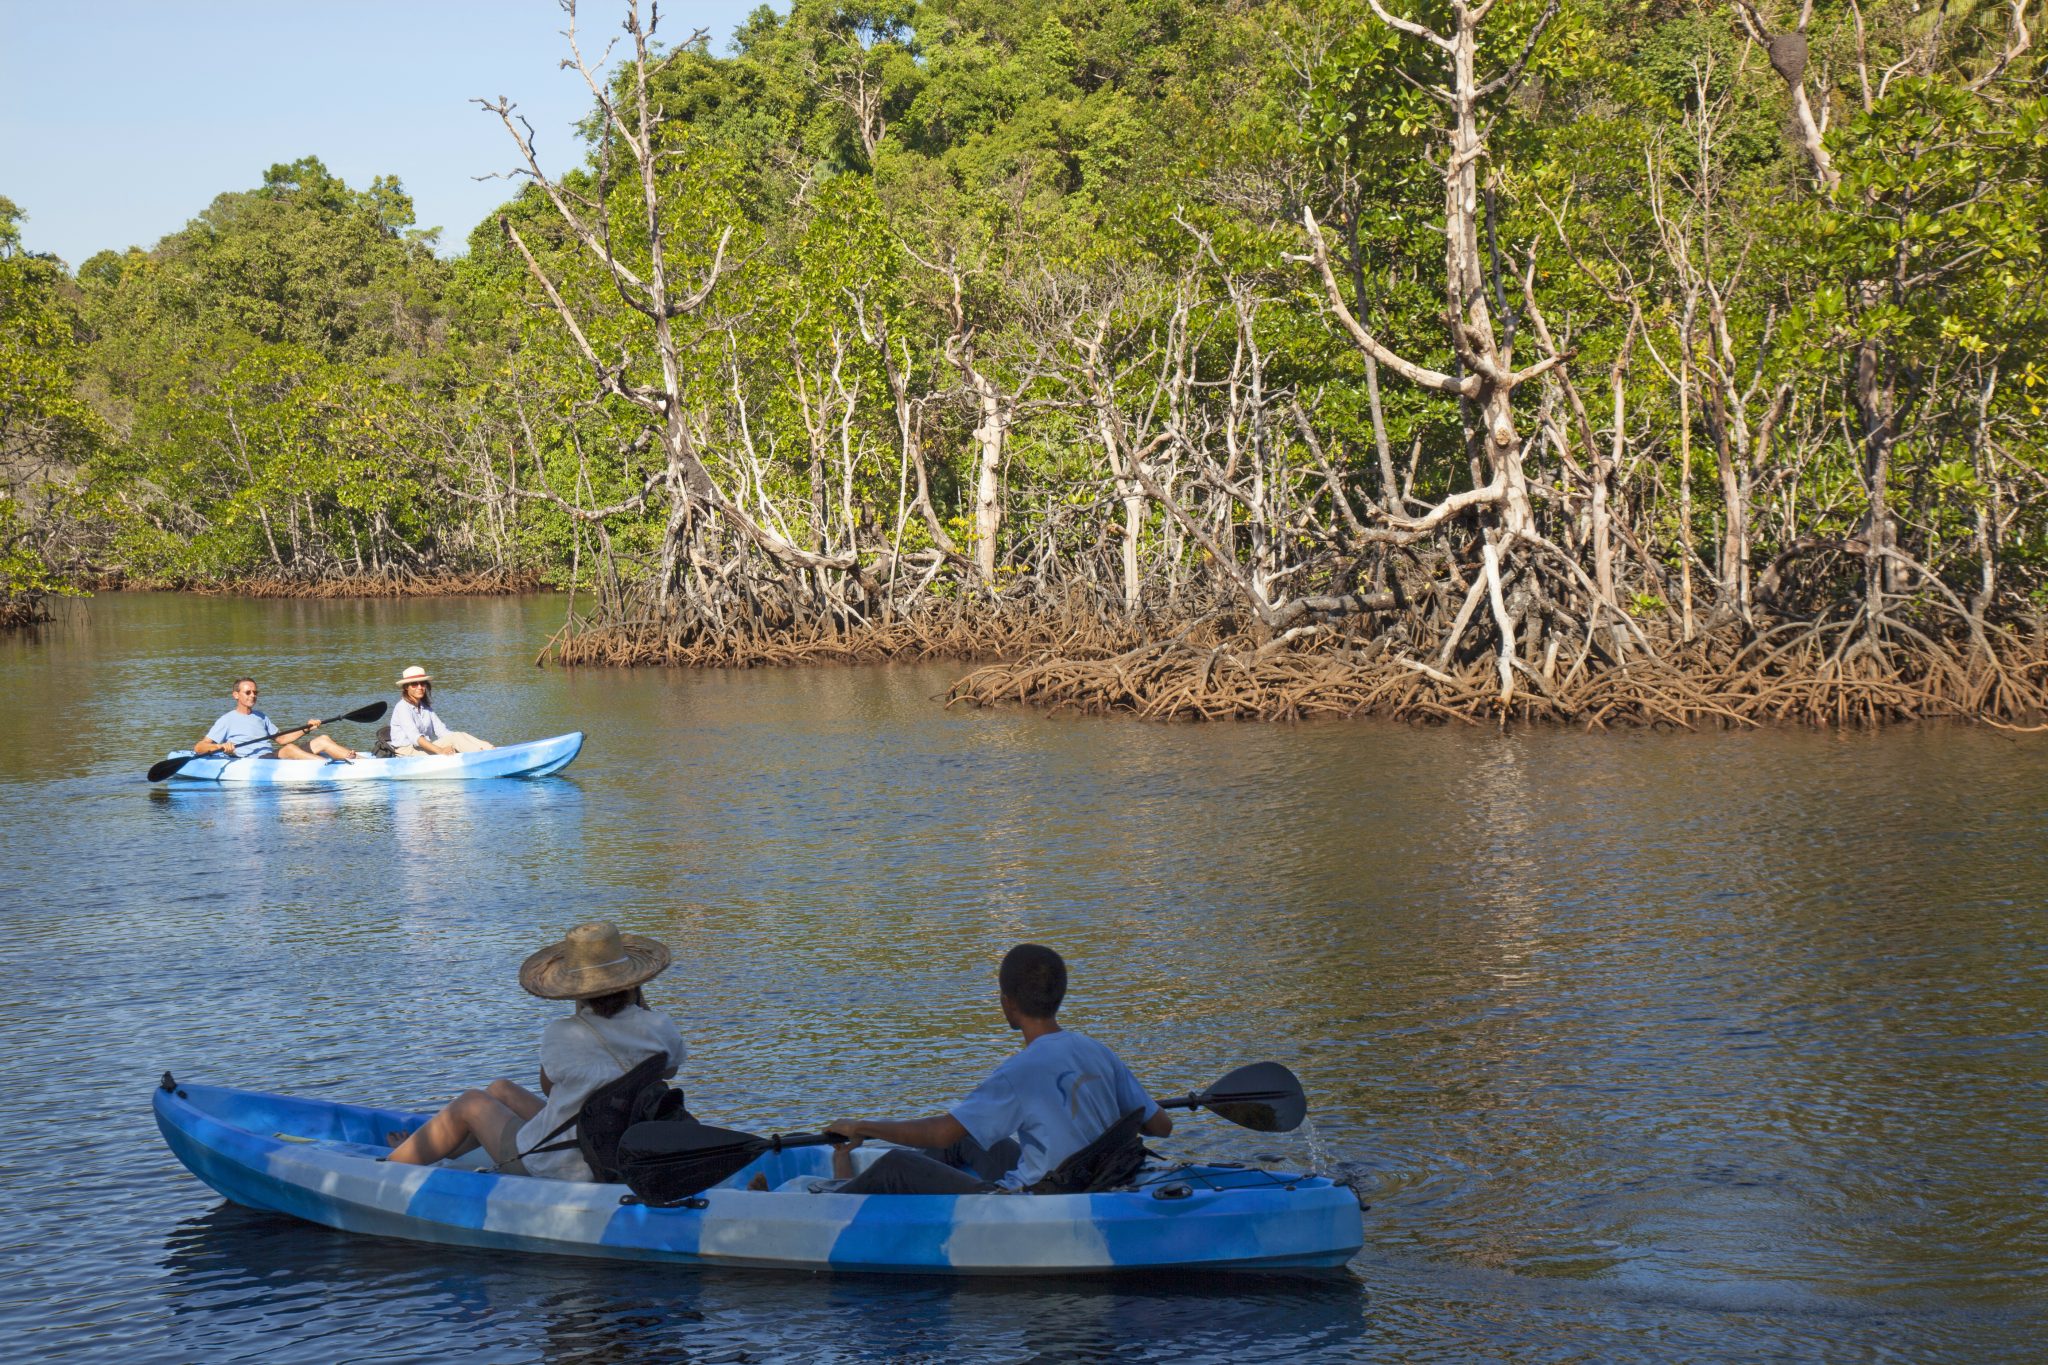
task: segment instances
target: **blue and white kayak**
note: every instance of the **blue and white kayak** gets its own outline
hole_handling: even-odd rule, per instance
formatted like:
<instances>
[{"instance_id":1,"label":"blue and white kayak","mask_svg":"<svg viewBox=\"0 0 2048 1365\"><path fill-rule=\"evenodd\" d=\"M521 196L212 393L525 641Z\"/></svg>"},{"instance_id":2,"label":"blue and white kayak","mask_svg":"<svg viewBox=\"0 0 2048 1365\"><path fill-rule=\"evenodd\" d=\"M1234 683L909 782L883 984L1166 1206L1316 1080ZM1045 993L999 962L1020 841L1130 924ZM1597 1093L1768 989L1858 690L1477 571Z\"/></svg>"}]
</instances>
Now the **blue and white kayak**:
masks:
<instances>
[{"instance_id":1,"label":"blue and white kayak","mask_svg":"<svg viewBox=\"0 0 2048 1365\"><path fill-rule=\"evenodd\" d=\"M390 1164L385 1135L415 1129L426 1115L175 1082L167 1074L154 1096L155 1116L170 1149L203 1182L234 1202L352 1232L463 1246L665 1262L694 1267L762 1267L844 1271L1008 1275L1135 1270L1270 1271L1341 1267L1363 1244L1361 1210L1353 1191L1324 1177L1215 1165L1147 1168L1132 1189L1089 1195L860 1196L810 1192L811 1181L829 1174L829 1157L820 1146L771 1151L683 1207L653 1208L631 1201L626 1186L491 1174L480 1154L431 1168ZM768 1190L744 1189L757 1173L769 1182Z\"/></svg>"},{"instance_id":2,"label":"blue and white kayak","mask_svg":"<svg viewBox=\"0 0 2048 1365\"><path fill-rule=\"evenodd\" d=\"M349 782L536 778L558 772L576 757L585 739L581 731L472 753L386 758L362 756L353 761L272 759L267 757L195 758L169 777L168 782L267 785L320 785ZM185 758L191 750L168 753L167 758Z\"/></svg>"}]
</instances>

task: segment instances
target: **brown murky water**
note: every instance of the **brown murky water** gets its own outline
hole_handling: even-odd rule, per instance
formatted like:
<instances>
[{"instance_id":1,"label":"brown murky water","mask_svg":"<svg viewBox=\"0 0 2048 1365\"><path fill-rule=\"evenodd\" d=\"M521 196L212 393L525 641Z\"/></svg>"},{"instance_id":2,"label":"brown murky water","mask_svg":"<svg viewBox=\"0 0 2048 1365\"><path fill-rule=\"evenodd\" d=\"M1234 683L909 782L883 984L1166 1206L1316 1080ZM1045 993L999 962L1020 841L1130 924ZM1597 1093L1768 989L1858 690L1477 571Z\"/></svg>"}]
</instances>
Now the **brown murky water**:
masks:
<instances>
[{"instance_id":1,"label":"brown murky water","mask_svg":"<svg viewBox=\"0 0 2048 1365\"><path fill-rule=\"evenodd\" d=\"M1200 728L943 710L948 667L701 674L563 672L530 667L558 601L298 604L116 596L70 607L57 627L0 642L0 839L7 1086L18 1121L0 1133L2 1324L29 1357L335 1361L446 1353L493 1360L2028 1359L2048 1328L2048 739L1933 727L1885 734L1616 735L1418 730L1374 724ZM1265 1139L1205 1117L1182 1123L1173 1151L1312 1162L1362 1173L1373 1198L1364 1253L1332 1280L1006 1284L696 1274L559 1259L516 1260L351 1237L224 1205L168 1156L147 1110L156 1075L423 1107L497 1073L528 1077L545 1006L516 989L520 957L577 920L601 914L670 940L680 961L654 993L685 1022L692 1107L744 1126L801 1127L845 1113L931 1112L968 1088L1009 1046L991 998L994 960L1019 938L1057 944L1074 967L1068 1018L1110 1042L1163 1094L1267 1056L1293 1065L1310 1090L1312 1129ZM274 717L330 714L380 696L409 662L433 667L447 720L499 740L587 729L585 754L556 780L280 793L150 789L141 770L204 730L237 672L256 672Z\"/></svg>"}]
</instances>

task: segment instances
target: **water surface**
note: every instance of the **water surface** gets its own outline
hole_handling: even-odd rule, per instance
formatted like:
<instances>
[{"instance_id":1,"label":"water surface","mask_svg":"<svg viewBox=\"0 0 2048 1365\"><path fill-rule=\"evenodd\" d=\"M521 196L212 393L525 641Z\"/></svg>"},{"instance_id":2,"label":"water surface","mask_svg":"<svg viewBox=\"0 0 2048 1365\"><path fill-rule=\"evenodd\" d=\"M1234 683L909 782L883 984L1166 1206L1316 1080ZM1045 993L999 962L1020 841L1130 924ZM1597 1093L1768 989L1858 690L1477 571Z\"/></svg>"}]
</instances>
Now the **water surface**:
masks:
<instances>
[{"instance_id":1,"label":"water surface","mask_svg":"<svg viewBox=\"0 0 2048 1365\"><path fill-rule=\"evenodd\" d=\"M561 616L557 600L284 604L116 595L68 607L57 626L0 640L0 967L15 1123L1 1130L0 1324L29 1358L344 1361L443 1355L503 1361L734 1361L2031 1359L2048 1324L2047 741L1936 727L1881 734L1604 735L1413 729L1375 724L1195 727L944 710L949 667L693 673L536 670L530 661ZM224 1204L169 1157L147 1108L157 1075L424 1108L501 1073L530 1082L547 1006L517 990L518 961L575 922L600 915L669 940L679 963L650 993L684 1023L692 1108L749 1128L940 1111L1012 1046L992 1002L994 962L1020 938L1060 946L1075 978L1065 1020L1110 1041L1159 1094L1195 1089L1241 1061L1284 1060L1309 1087L1312 1129L1265 1138L1202 1115L1181 1121L1173 1153L1307 1163L1359 1173L1373 1198L1362 1255L1327 1280L969 1281L729 1273L482 1254L349 1236ZM387 697L400 666L427 664L448 722L500 741L584 728L590 743L566 774L546 781L273 792L150 788L141 770L204 731L236 674L254 672L279 723Z\"/></svg>"}]
</instances>

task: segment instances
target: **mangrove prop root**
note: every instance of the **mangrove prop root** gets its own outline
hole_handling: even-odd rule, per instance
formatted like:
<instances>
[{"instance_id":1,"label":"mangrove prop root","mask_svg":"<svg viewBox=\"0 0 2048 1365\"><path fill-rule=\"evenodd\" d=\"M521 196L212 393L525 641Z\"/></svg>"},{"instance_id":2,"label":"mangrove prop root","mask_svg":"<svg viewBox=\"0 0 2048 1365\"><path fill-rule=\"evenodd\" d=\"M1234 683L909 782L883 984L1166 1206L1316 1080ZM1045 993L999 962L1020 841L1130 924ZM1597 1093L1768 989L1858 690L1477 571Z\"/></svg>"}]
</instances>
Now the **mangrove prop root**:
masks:
<instances>
[{"instance_id":1,"label":"mangrove prop root","mask_svg":"<svg viewBox=\"0 0 2048 1365\"><path fill-rule=\"evenodd\" d=\"M213 595L298 599L394 598L477 596L510 596L539 590L544 585L538 572L496 569L473 573L417 574L402 572L302 579L261 578L216 585L195 585L193 591Z\"/></svg>"},{"instance_id":2,"label":"mangrove prop root","mask_svg":"<svg viewBox=\"0 0 2048 1365\"><path fill-rule=\"evenodd\" d=\"M1983 641L1943 637L1903 622L1850 617L1721 630L1689 642L1661 637L1618 658L1602 650L1580 651L1577 626L1569 653L1529 643L1529 657L1513 659L1515 686L1503 709L1497 648L1470 632L1448 660L1428 618L1352 617L1335 627L1280 641L1228 609L1189 614L1183 621L1135 620L1086 602L1004 601L965 596L910 614L876 620L834 616L728 621L718 629L679 620L568 620L541 654L567 666L739 667L953 659L985 662L951 687L947 705L1014 706L1081 714L1125 714L1157 720L1283 720L1371 715L1424 723L1556 723L1603 729L1617 727L1744 728L1768 724L1865 727L1944 717L2025 728L2048 717L2048 637L1996 630Z\"/></svg>"},{"instance_id":3,"label":"mangrove prop root","mask_svg":"<svg viewBox=\"0 0 2048 1365\"><path fill-rule=\"evenodd\" d=\"M2048 713L2048 682L2038 644L2008 637L1992 652L1928 640L1838 660L1831 653L1832 632L1814 631L1759 660L1757 652L1710 648L1674 659L1640 659L1555 680L1516 668L1523 686L1501 714L1496 658L1484 653L1444 671L1392 654L1336 645L1265 656L1247 639L1204 648L1169 641L1109 658L1062 657L1048 651L979 668L953 685L947 703L977 706L1015 705L1080 714L1122 713L1162 720L1279 719L1372 715L1425 723L1492 720L1577 724L1587 727L1743 728L1766 724L1868 727L1925 719L1981 720L2008 729L2026 727Z\"/></svg>"},{"instance_id":4,"label":"mangrove prop root","mask_svg":"<svg viewBox=\"0 0 2048 1365\"><path fill-rule=\"evenodd\" d=\"M1107 614L1078 609L1009 608L998 605L962 603L883 621L837 622L828 617L775 625L756 622L723 631L686 631L667 621L568 622L543 654L569 666L775 667L806 664L1016 658L1047 649L1078 657L1100 657L1129 648L1146 633L1140 627Z\"/></svg>"}]
</instances>

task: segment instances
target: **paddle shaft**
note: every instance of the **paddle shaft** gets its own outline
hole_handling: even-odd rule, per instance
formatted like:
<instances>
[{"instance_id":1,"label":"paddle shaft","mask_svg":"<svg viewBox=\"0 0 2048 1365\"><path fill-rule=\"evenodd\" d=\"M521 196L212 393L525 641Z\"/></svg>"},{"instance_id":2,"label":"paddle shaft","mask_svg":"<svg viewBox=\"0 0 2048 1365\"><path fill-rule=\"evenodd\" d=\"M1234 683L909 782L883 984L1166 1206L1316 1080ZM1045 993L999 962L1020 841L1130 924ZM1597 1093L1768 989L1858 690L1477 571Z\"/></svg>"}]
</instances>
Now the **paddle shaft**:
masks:
<instances>
[{"instance_id":1,"label":"paddle shaft","mask_svg":"<svg viewBox=\"0 0 2048 1365\"><path fill-rule=\"evenodd\" d=\"M1237 1090L1223 1091L1212 1090L1188 1094L1181 1098L1159 1101L1159 1108L1196 1110L1221 1106L1276 1103L1289 1099L1294 1092L1281 1089ZM756 1154L796 1147L844 1143L847 1139L832 1133L799 1133L762 1137L749 1145ZM1227 1119L1229 1115L1219 1114Z\"/></svg>"},{"instance_id":2,"label":"paddle shaft","mask_svg":"<svg viewBox=\"0 0 2048 1365\"><path fill-rule=\"evenodd\" d=\"M353 713L345 713L338 716L323 719L317 722L279 730L269 736L264 737L277 747L292 743L315 729L349 719ZM193 755L197 757L210 757L224 751L224 746L205 755ZM239 753L228 757L241 757ZM252 743L261 741L248 741Z\"/></svg>"},{"instance_id":3,"label":"paddle shaft","mask_svg":"<svg viewBox=\"0 0 2048 1365\"><path fill-rule=\"evenodd\" d=\"M1221 1104L1271 1103L1289 1098L1290 1092L1279 1090L1262 1090L1258 1091L1236 1091L1225 1093L1206 1092L1189 1094L1181 1098L1158 1101L1159 1108L1198 1110Z\"/></svg>"}]
</instances>

